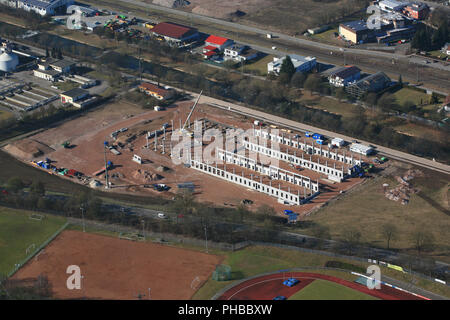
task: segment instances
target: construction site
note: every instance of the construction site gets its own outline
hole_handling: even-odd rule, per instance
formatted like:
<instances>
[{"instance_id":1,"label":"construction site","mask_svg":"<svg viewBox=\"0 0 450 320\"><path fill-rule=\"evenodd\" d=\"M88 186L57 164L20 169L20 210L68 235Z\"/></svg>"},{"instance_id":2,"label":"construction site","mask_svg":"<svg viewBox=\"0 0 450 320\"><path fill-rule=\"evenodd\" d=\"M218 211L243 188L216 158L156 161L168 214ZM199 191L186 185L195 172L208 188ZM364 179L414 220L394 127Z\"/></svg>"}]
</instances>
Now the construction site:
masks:
<instances>
[{"instance_id":1,"label":"construction site","mask_svg":"<svg viewBox=\"0 0 450 320\"><path fill-rule=\"evenodd\" d=\"M149 112L123 101L112 103L55 127L7 145L3 149L21 160L48 172L79 183L108 191L143 195L150 194L171 198L178 193L186 190L193 193L197 201L223 206L237 207L241 203L246 203L251 211L264 204L271 206L282 216L285 209L303 215L363 181L365 177L354 170L360 168L369 158L354 154L345 148L332 148L326 145L320 145L305 133L284 129L202 103L200 95L191 101L178 102L164 109L158 108Z\"/></svg>"}]
</instances>

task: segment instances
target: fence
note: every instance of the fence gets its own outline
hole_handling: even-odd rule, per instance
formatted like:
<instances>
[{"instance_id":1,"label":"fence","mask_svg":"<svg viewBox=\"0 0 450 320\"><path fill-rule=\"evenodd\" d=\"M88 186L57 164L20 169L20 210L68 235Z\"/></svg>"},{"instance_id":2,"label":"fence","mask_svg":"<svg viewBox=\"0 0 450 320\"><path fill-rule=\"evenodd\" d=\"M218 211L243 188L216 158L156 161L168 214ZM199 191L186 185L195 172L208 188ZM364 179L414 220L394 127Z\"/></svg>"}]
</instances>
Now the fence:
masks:
<instances>
[{"instance_id":1,"label":"fence","mask_svg":"<svg viewBox=\"0 0 450 320\"><path fill-rule=\"evenodd\" d=\"M60 228L51 236L45 241L36 249L21 262L15 265L14 269L10 272L7 275L8 278L12 276L24 265L41 250L57 237L69 224L69 222L67 222Z\"/></svg>"}]
</instances>

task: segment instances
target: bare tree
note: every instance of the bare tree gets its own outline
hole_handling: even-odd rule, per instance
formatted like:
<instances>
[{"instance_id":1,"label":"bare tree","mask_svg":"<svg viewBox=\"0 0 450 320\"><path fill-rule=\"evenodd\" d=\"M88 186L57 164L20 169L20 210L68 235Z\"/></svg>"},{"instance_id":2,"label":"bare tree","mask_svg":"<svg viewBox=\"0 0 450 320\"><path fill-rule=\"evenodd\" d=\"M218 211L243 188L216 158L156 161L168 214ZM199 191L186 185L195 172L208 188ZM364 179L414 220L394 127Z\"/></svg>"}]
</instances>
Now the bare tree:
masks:
<instances>
[{"instance_id":1,"label":"bare tree","mask_svg":"<svg viewBox=\"0 0 450 320\"><path fill-rule=\"evenodd\" d=\"M342 232L342 236L344 241L347 246L348 250L351 255L352 252L354 247L356 247L359 243L361 238L361 234L359 231L352 227L346 229Z\"/></svg>"},{"instance_id":2,"label":"bare tree","mask_svg":"<svg viewBox=\"0 0 450 320\"><path fill-rule=\"evenodd\" d=\"M435 239L432 233L418 229L412 234L412 240L413 244L419 255L424 251L432 249L435 243Z\"/></svg>"},{"instance_id":3,"label":"bare tree","mask_svg":"<svg viewBox=\"0 0 450 320\"><path fill-rule=\"evenodd\" d=\"M381 232L387 242L387 249L391 248L390 247L390 242L397 239L397 233L398 231L396 226L390 223L386 223L381 226Z\"/></svg>"}]
</instances>

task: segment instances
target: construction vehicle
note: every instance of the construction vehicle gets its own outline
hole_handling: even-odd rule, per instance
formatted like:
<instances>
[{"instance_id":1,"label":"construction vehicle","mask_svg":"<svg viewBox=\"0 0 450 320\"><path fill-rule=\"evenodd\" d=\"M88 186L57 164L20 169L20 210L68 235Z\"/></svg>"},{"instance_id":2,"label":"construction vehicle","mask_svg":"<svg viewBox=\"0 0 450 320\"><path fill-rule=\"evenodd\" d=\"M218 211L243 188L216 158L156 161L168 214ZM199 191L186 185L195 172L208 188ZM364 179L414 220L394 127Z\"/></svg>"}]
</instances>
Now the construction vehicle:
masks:
<instances>
[{"instance_id":1,"label":"construction vehicle","mask_svg":"<svg viewBox=\"0 0 450 320\"><path fill-rule=\"evenodd\" d=\"M195 109L202 94L202 91L201 91L194 104L183 126L180 130L180 133L190 135L188 136L193 137L193 132L189 131L186 129L194 110L196 110Z\"/></svg>"},{"instance_id":2,"label":"construction vehicle","mask_svg":"<svg viewBox=\"0 0 450 320\"><path fill-rule=\"evenodd\" d=\"M69 148L70 146L70 142L68 141L66 141L61 144L64 148Z\"/></svg>"}]
</instances>

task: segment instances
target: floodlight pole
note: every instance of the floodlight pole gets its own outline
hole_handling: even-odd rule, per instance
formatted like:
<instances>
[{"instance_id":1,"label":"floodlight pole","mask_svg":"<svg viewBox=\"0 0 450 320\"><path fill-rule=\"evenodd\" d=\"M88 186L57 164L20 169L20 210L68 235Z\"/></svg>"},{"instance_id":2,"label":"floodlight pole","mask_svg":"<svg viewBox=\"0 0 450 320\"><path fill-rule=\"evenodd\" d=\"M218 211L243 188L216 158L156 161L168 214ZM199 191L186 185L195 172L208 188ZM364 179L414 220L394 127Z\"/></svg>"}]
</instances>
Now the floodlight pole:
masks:
<instances>
[{"instance_id":1,"label":"floodlight pole","mask_svg":"<svg viewBox=\"0 0 450 320\"><path fill-rule=\"evenodd\" d=\"M85 228L84 215L84 207L82 206L80 207L82 214L82 220L83 232L85 232Z\"/></svg>"}]
</instances>

